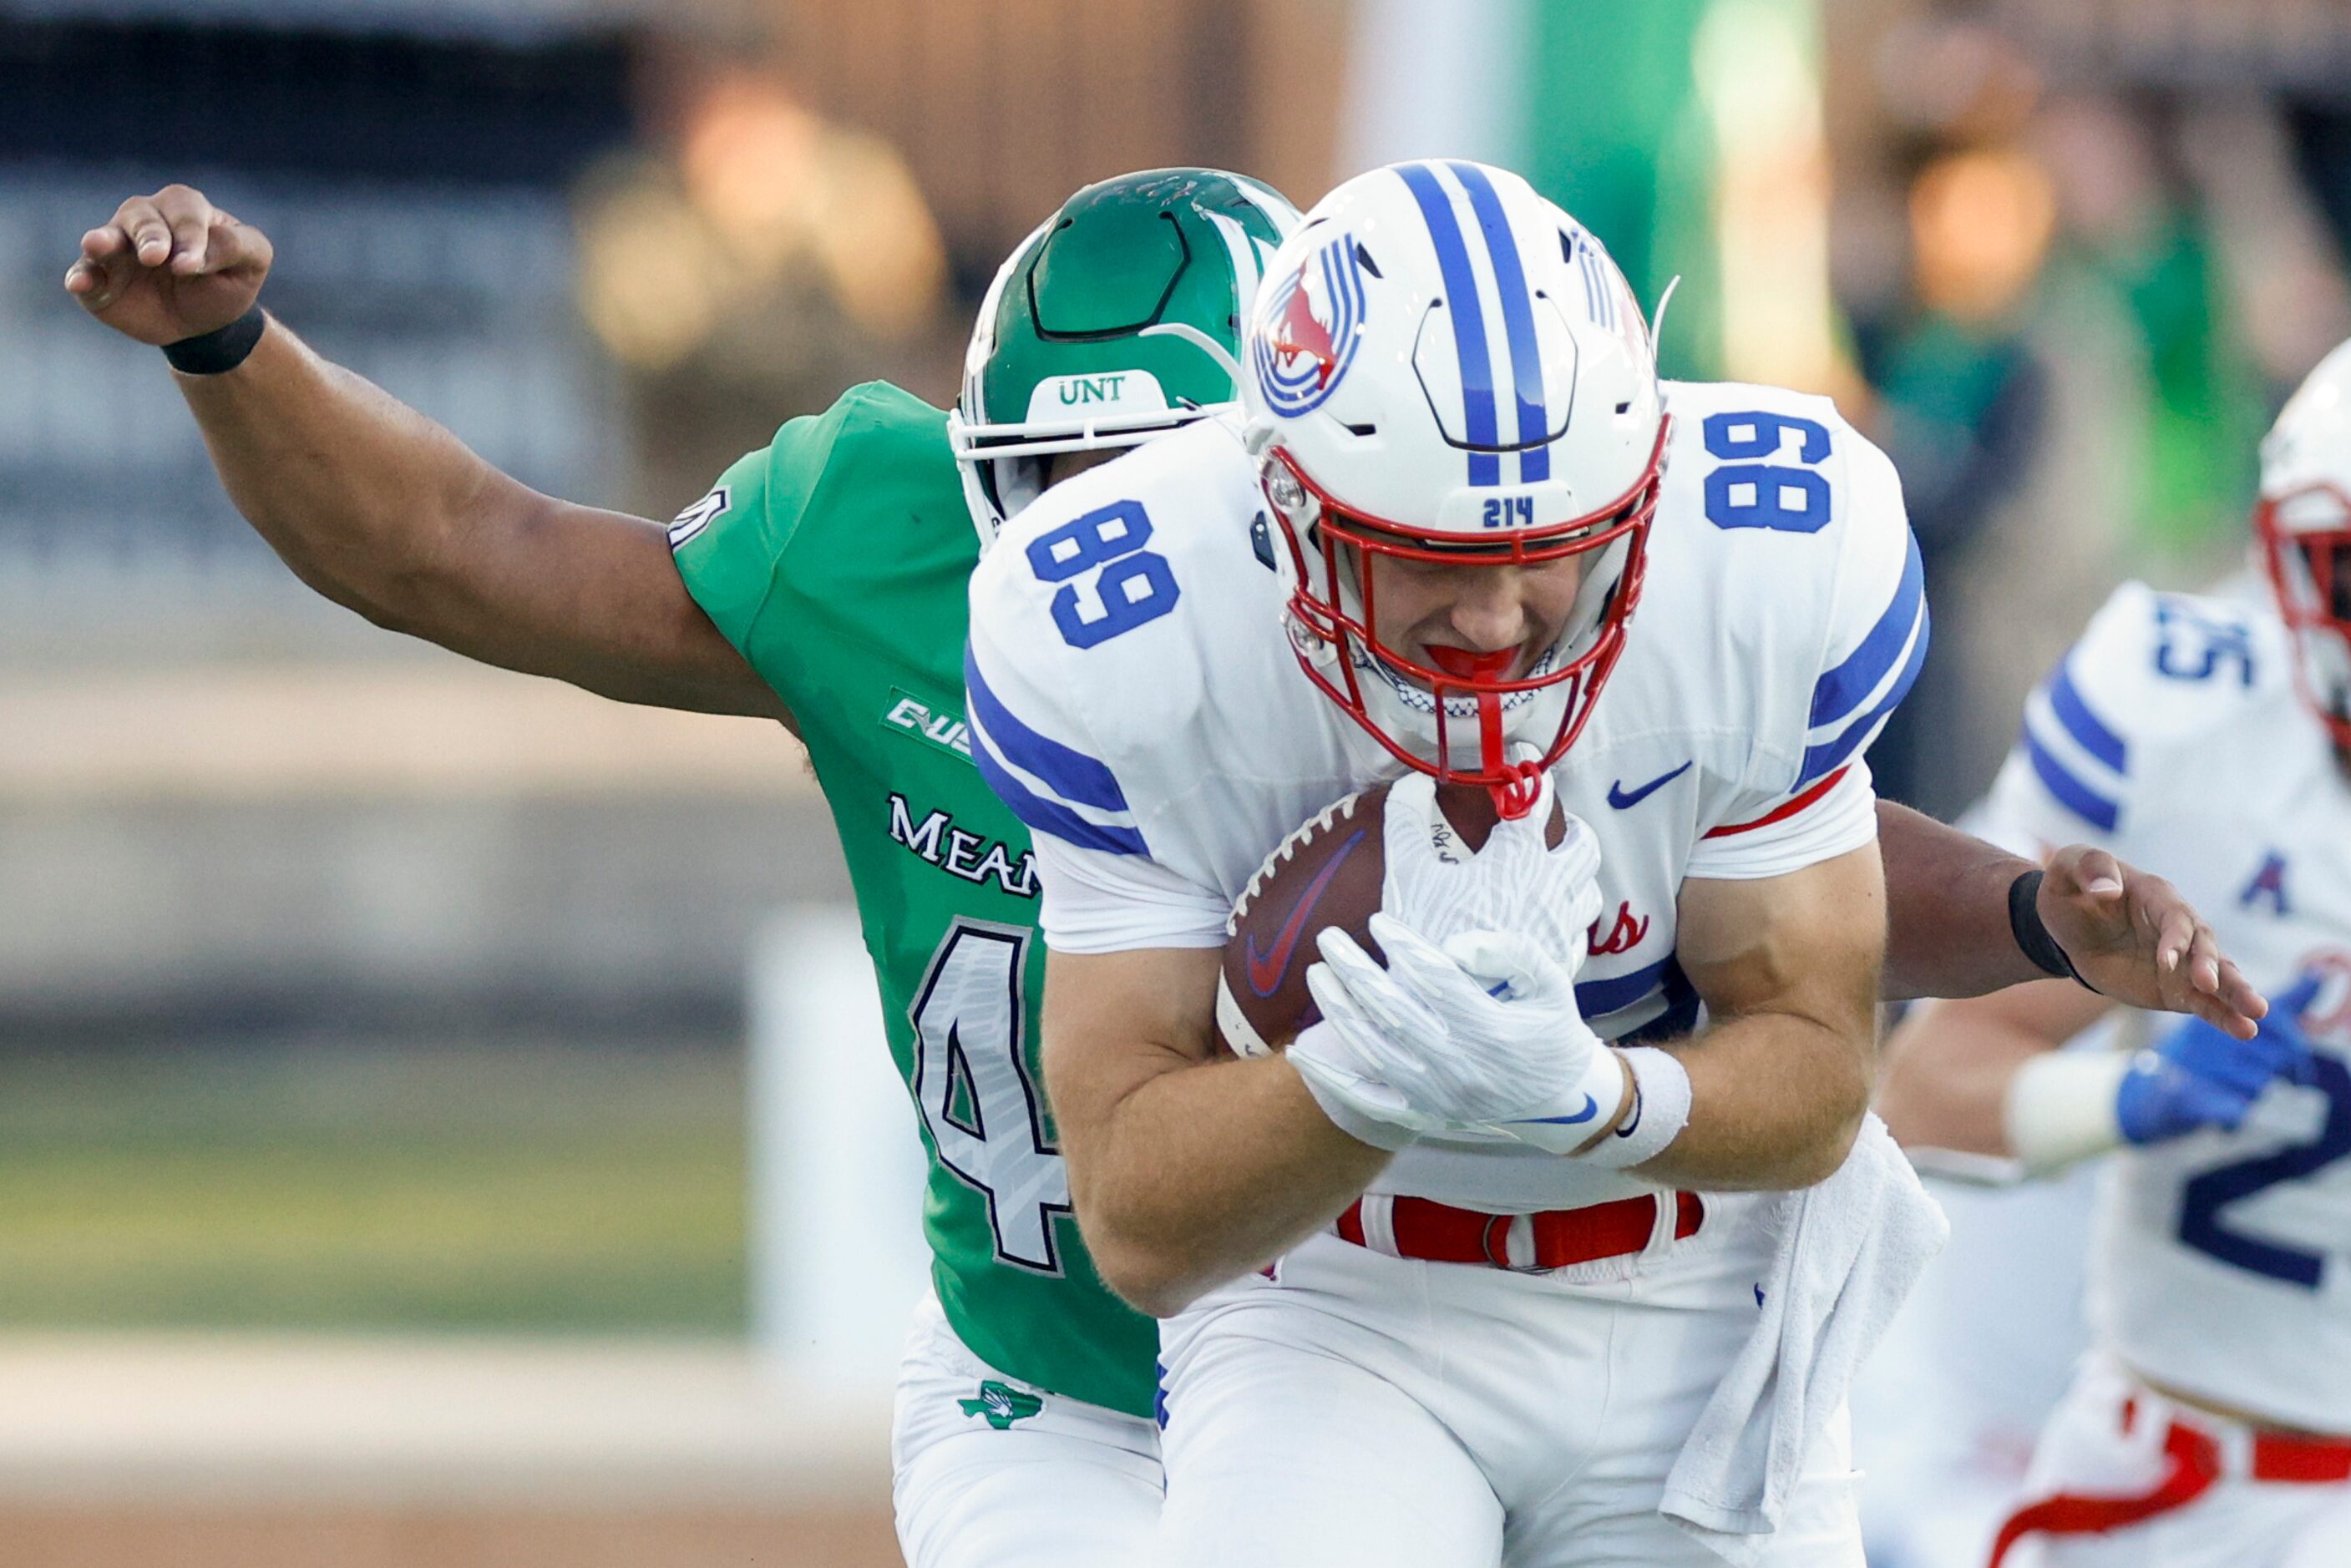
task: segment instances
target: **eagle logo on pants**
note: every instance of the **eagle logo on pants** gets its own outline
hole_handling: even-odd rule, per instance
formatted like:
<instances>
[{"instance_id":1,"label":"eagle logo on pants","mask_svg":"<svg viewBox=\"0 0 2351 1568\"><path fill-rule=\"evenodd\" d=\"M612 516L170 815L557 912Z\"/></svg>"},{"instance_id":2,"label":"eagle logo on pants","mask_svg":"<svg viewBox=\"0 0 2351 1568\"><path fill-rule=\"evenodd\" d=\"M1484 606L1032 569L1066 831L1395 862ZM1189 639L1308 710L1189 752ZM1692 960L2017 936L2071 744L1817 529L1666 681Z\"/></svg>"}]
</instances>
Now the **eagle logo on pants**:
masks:
<instances>
[{"instance_id":1,"label":"eagle logo on pants","mask_svg":"<svg viewBox=\"0 0 2351 1568\"><path fill-rule=\"evenodd\" d=\"M999 1431L1008 1429L1015 1422L1038 1415L1042 1410L1042 1400L1039 1396L1014 1388L998 1381L987 1380L980 1384L977 1397L957 1400L959 1407L967 1417L984 1417L990 1427Z\"/></svg>"}]
</instances>

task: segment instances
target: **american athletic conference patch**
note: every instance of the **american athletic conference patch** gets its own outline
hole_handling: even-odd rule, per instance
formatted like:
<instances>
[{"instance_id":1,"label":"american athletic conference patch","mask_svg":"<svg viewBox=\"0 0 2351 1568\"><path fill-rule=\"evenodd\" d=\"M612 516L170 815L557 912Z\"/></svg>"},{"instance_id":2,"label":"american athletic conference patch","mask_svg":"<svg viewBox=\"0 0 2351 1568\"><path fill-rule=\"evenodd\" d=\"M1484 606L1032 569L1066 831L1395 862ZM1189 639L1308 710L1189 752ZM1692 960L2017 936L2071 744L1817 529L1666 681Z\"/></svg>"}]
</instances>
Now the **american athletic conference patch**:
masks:
<instances>
[{"instance_id":1,"label":"american athletic conference patch","mask_svg":"<svg viewBox=\"0 0 2351 1568\"><path fill-rule=\"evenodd\" d=\"M1298 418L1322 405L1337 389L1354 358L1364 317L1364 293L1355 242L1344 234L1307 257L1294 274L1276 286L1266 301L1257 334L1254 359L1260 389L1270 410L1283 418Z\"/></svg>"}]
</instances>

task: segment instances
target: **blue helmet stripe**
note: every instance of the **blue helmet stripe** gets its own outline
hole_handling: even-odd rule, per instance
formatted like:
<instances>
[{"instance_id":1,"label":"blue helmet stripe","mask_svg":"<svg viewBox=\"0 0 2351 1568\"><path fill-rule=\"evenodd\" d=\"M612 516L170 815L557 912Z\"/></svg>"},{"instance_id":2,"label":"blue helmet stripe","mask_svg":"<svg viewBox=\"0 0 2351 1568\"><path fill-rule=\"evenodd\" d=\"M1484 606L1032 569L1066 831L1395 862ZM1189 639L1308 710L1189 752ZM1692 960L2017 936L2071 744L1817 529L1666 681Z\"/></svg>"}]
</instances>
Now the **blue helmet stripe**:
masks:
<instances>
[{"instance_id":1,"label":"blue helmet stripe","mask_svg":"<svg viewBox=\"0 0 2351 1568\"><path fill-rule=\"evenodd\" d=\"M1520 257L1496 191L1485 171L1475 164L1457 161L1448 164L1468 192L1486 244L1499 293L1516 390L1521 483L1549 480L1551 454L1548 444L1527 446L1528 442L1544 442L1550 432L1545 401L1541 356L1535 330L1531 293Z\"/></svg>"},{"instance_id":2,"label":"blue helmet stripe","mask_svg":"<svg viewBox=\"0 0 2351 1568\"><path fill-rule=\"evenodd\" d=\"M1469 483L1474 485L1497 485L1500 480L1496 400L1483 313L1464 238L1448 195L1427 164L1401 164L1396 171L1414 195L1431 235L1447 290L1463 387Z\"/></svg>"}]
</instances>

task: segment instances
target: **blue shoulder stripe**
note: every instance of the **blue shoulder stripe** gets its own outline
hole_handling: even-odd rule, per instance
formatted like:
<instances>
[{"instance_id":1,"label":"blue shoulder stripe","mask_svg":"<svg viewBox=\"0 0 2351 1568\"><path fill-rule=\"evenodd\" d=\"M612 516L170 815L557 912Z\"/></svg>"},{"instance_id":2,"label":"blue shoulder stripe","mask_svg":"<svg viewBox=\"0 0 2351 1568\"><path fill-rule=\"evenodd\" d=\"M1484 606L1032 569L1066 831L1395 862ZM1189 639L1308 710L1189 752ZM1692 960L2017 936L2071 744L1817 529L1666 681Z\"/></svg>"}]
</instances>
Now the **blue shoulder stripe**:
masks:
<instances>
[{"instance_id":1,"label":"blue shoulder stripe","mask_svg":"<svg viewBox=\"0 0 2351 1568\"><path fill-rule=\"evenodd\" d=\"M2116 830L2119 816L2119 805L2074 776L2054 754L2027 727L2022 739L2032 768L2050 794L2062 805L2093 826L2108 832Z\"/></svg>"},{"instance_id":2,"label":"blue shoulder stripe","mask_svg":"<svg viewBox=\"0 0 2351 1568\"><path fill-rule=\"evenodd\" d=\"M1111 826L1091 822L1067 806L1035 794L997 758L981 731L975 726L970 732L973 760L981 775L1016 816L1034 832L1050 835L1079 846L1117 854L1148 855L1147 847L1139 832L1130 827Z\"/></svg>"},{"instance_id":3,"label":"blue shoulder stripe","mask_svg":"<svg viewBox=\"0 0 2351 1568\"><path fill-rule=\"evenodd\" d=\"M2060 662L2045 684L2053 711L2065 732L2092 756L2119 774L2127 773L2127 743L2098 718L2087 705L2070 676L2070 657Z\"/></svg>"},{"instance_id":4,"label":"blue shoulder stripe","mask_svg":"<svg viewBox=\"0 0 2351 1568\"><path fill-rule=\"evenodd\" d=\"M1451 161L1447 164L1468 192L1492 264L1499 294L1515 388L1520 483L1532 483L1550 479L1549 424L1545 400L1541 354L1535 329L1531 296L1514 237L1507 223L1500 200L1485 171L1472 163Z\"/></svg>"},{"instance_id":5,"label":"blue shoulder stripe","mask_svg":"<svg viewBox=\"0 0 2351 1568\"><path fill-rule=\"evenodd\" d=\"M1468 481L1472 485L1495 485L1500 483L1498 429L1496 397L1481 304L1464 237L1447 194L1431 169L1426 163L1406 163L1395 168L1418 203L1437 252L1447 294L1463 386L1467 443L1473 449L1468 453Z\"/></svg>"},{"instance_id":6,"label":"blue shoulder stripe","mask_svg":"<svg viewBox=\"0 0 2351 1568\"><path fill-rule=\"evenodd\" d=\"M965 672L973 717L984 727L1005 760L1040 780L1063 799L1107 812L1124 812L1130 808L1114 776L1104 763L1029 728L1006 708L985 681L973 653L966 648Z\"/></svg>"},{"instance_id":7,"label":"blue shoulder stripe","mask_svg":"<svg viewBox=\"0 0 2351 1568\"><path fill-rule=\"evenodd\" d=\"M1800 788L1827 775L1840 766L1874 735L1884 720L1898 706L1915 682L1926 659L1930 642L1931 625L1923 600L1918 605L1915 641L1909 657L1891 687L1877 703L1833 739L1808 748L1796 786Z\"/></svg>"},{"instance_id":8,"label":"blue shoulder stripe","mask_svg":"<svg viewBox=\"0 0 2351 1568\"><path fill-rule=\"evenodd\" d=\"M1858 707L1893 668L1924 612L1923 564L1916 537L1906 530L1908 542L1905 568L1892 600L1853 653L1817 681L1810 714L1810 726L1815 728L1835 722Z\"/></svg>"}]
</instances>

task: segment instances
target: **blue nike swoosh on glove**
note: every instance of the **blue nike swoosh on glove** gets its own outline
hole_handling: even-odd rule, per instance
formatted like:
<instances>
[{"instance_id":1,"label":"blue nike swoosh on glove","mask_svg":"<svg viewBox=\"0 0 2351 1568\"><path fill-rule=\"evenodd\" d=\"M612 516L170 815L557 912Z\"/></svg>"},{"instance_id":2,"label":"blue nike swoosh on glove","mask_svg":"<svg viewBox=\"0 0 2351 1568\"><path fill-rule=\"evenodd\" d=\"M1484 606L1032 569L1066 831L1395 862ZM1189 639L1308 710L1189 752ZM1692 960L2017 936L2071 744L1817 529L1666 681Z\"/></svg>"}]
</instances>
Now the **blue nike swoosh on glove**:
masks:
<instances>
[{"instance_id":1,"label":"blue nike swoosh on glove","mask_svg":"<svg viewBox=\"0 0 2351 1568\"><path fill-rule=\"evenodd\" d=\"M1621 780L1613 781L1607 794L1608 803L1614 809L1625 810L1636 805L1654 793L1689 769L1695 763L1693 759L1674 769L1630 791L1625 790Z\"/></svg>"},{"instance_id":2,"label":"blue nike swoosh on glove","mask_svg":"<svg viewBox=\"0 0 2351 1568\"><path fill-rule=\"evenodd\" d=\"M1594 1098L1587 1094L1585 1106L1577 1115L1542 1117L1515 1118L1504 1125L1572 1125L1590 1120L1596 1115L1597 1106Z\"/></svg>"}]
</instances>

